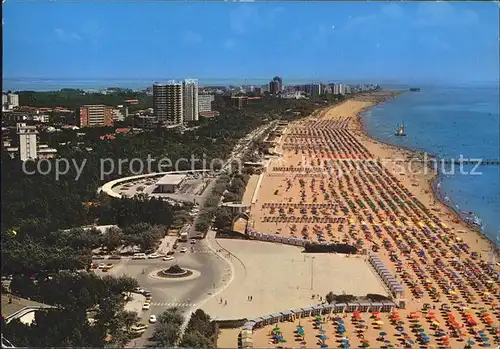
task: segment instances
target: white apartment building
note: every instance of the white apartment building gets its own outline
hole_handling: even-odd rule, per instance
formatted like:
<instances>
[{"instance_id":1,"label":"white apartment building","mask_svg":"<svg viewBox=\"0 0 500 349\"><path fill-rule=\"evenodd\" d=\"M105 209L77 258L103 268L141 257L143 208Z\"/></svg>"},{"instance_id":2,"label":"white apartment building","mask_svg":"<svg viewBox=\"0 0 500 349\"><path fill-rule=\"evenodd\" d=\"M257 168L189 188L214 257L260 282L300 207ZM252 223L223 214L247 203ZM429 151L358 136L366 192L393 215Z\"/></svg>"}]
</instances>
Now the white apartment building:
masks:
<instances>
[{"instance_id":1,"label":"white apartment building","mask_svg":"<svg viewBox=\"0 0 500 349\"><path fill-rule=\"evenodd\" d=\"M11 93L7 95L7 99L8 107L9 110L19 106L19 95Z\"/></svg>"},{"instance_id":2,"label":"white apartment building","mask_svg":"<svg viewBox=\"0 0 500 349\"><path fill-rule=\"evenodd\" d=\"M211 94L199 94L198 97L198 109L199 113L204 112L208 112L212 111L212 103L215 99L215 96Z\"/></svg>"},{"instance_id":3,"label":"white apartment building","mask_svg":"<svg viewBox=\"0 0 500 349\"><path fill-rule=\"evenodd\" d=\"M282 98L287 99L300 99L305 98L305 96L302 92L298 91L295 91L291 92L286 92L282 94Z\"/></svg>"},{"instance_id":4,"label":"white apartment building","mask_svg":"<svg viewBox=\"0 0 500 349\"><path fill-rule=\"evenodd\" d=\"M20 138L19 147L19 155L21 161L25 161L29 159L33 159L37 158L37 136L38 132L37 131L36 126L28 126L24 123L17 123L17 132Z\"/></svg>"},{"instance_id":5,"label":"white apartment building","mask_svg":"<svg viewBox=\"0 0 500 349\"><path fill-rule=\"evenodd\" d=\"M112 111L113 116L112 117L114 121L124 121L128 116L128 107L123 105L119 105L114 109Z\"/></svg>"},{"instance_id":6,"label":"white apartment building","mask_svg":"<svg viewBox=\"0 0 500 349\"><path fill-rule=\"evenodd\" d=\"M198 96L198 79L185 79L183 85L184 86L183 93L183 122L193 121L197 121L199 113Z\"/></svg>"},{"instance_id":7,"label":"white apartment building","mask_svg":"<svg viewBox=\"0 0 500 349\"><path fill-rule=\"evenodd\" d=\"M333 89L333 94L339 94L344 95L346 93L345 89L345 85L341 83L335 83Z\"/></svg>"},{"instance_id":8,"label":"white apartment building","mask_svg":"<svg viewBox=\"0 0 500 349\"><path fill-rule=\"evenodd\" d=\"M174 79L164 84L155 83L153 86L153 109L156 120L160 123L168 125L181 125L184 121L184 104L183 91L184 87L182 82L176 82Z\"/></svg>"},{"instance_id":9,"label":"white apartment building","mask_svg":"<svg viewBox=\"0 0 500 349\"><path fill-rule=\"evenodd\" d=\"M2 94L2 111L12 110L14 107L18 107L19 105L19 95L11 93L7 94Z\"/></svg>"},{"instance_id":10,"label":"white apartment building","mask_svg":"<svg viewBox=\"0 0 500 349\"><path fill-rule=\"evenodd\" d=\"M6 94L2 94L2 111L4 111L8 110L8 98Z\"/></svg>"},{"instance_id":11,"label":"white apartment building","mask_svg":"<svg viewBox=\"0 0 500 349\"><path fill-rule=\"evenodd\" d=\"M50 120L50 116L45 114L41 114L37 115L33 115L31 120L43 123L48 123Z\"/></svg>"},{"instance_id":12,"label":"white apartment building","mask_svg":"<svg viewBox=\"0 0 500 349\"><path fill-rule=\"evenodd\" d=\"M307 94L308 93L311 97L316 97L320 95L321 95L322 89L322 88L321 84L315 83L304 86Z\"/></svg>"}]
</instances>

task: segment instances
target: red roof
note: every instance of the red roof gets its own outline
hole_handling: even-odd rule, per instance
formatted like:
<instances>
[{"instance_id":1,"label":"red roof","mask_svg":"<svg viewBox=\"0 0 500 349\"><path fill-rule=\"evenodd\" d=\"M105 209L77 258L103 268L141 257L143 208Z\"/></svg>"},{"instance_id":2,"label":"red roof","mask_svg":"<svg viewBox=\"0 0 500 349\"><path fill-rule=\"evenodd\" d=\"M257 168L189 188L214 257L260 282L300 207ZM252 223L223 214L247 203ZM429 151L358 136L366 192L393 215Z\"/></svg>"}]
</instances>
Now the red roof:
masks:
<instances>
[{"instance_id":1,"label":"red roof","mask_svg":"<svg viewBox=\"0 0 500 349\"><path fill-rule=\"evenodd\" d=\"M130 128L117 128L115 131L115 133L126 133L130 131Z\"/></svg>"}]
</instances>

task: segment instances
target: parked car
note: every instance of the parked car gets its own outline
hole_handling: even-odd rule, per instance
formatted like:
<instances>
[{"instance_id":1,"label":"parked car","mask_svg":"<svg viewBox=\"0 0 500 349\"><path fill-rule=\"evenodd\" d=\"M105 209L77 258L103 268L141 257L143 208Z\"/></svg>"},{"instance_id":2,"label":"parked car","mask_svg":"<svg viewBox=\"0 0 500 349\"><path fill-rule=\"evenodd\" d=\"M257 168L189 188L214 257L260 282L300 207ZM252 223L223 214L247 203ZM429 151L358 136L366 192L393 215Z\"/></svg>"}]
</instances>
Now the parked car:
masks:
<instances>
[{"instance_id":1,"label":"parked car","mask_svg":"<svg viewBox=\"0 0 500 349\"><path fill-rule=\"evenodd\" d=\"M192 244L196 244L196 240L195 239L191 239L190 243Z\"/></svg>"},{"instance_id":2,"label":"parked car","mask_svg":"<svg viewBox=\"0 0 500 349\"><path fill-rule=\"evenodd\" d=\"M132 258L133 259L147 259L147 257L145 253L135 253Z\"/></svg>"},{"instance_id":3,"label":"parked car","mask_svg":"<svg viewBox=\"0 0 500 349\"><path fill-rule=\"evenodd\" d=\"M167 256L170 256L174 254L175 252L171 250L172 251L168 251L167 254Z\"/></svg>"},{"instance_id":4,"label":"parked car","mask_svg":"<svg viewBox=\"0 0 500 349\"><path fill-rule=\"evenodd\" d=\"M138 287L134 289L134 292L141 294L142 294L146 291L142 288Z\"/></svg>"},{"instance_id":5,"label":"parked car","mask_svg":"<svg viewBox=\"0 0 500 349\"><path fill-rule=\"evenodd\" d=\"M149 255L146 257L149 259L155 259L161 257L161 255L157 253L153 253Z\"/></svg>"},{"instance_id":6,"label":"parked car","mask_svg":"<svg viewBox=\"0 0 500 349\"><path fill-rule=\"evenodd\" d=\"M175 259L176 258L170 255L168 255L162 259L164 260L162 261L171 261Z\"/></svg>"},{"instance_id":7,"label":"parked car","mask_svg":"<svg viewBox=\"0 0 500 349\"><path fill-rule=\"evenodd\" d=\"M156 323L157 321L157 319L155 315L150 315L149 322L152 323Z\"/></svg>"},{"instance_id":8,"label":"parked car","mask_svg":"<svg viewBox=\"0 0 500 349\"><path fill-rule=\"evenodd\" d=\"M142 310L149 310L150 308L150 303L144 303L142 307Z\"/></svg>"},{"instance_id":9,"label":"parked car","mask_svg":"<svg viewBox=\"0 0 500 349\"><path fill-rule=\"evenodd\" d=\"M104 269L105 268L105 264L103 263L99 264L99 268L98 266L99 269Z\"/></svg>"},{"instance_id":10,"label":"parked car","mask_svg":"<svg viewBox=\"0 0 500 349\"><path fill-rule=\"evenodd\" d=\"M134 336L139 336L141 335L147 330L148 326L147 324L139 324L135 325L130 328L130 333Z\"/></svg>"},{"instance_id":11,"label":"parked car","mask_svg":"<svg viewBox=\"0 0 500 349\"><path fill-rule=\"evenodd\" d=\"M91 263L91 269L97 269L99 265L96 263Z\"/></svg>"},{"instance_id":12,"label":"parked car","mask_svg":"<svg viewBox=\"0 0 500 349\"><path fill-rule=\"evenodd\" d=\"M187 252L187 248L183 247L180 251L182 253L186 253Z\"/></svg>"},{"instance_id":13,"label":"parked car","mask_svg":"<svg viewBox=\"0 0 500 349\"><path fill-rule=\"evenodd\" d=\"M143 294L145 297L149 297L153 295L152 294L150 291L145 290L144 289Z\"/></svg>"},{"instance_id":14,"label":"parked car","mask_svg":"<svg viewBox=\"0 0 500 349\"><path fill-rule=\"evenodd\" d=\"M105 268L109 269L113 268L114 265L112 264L106 264Z\"/></svg>"}]
</instances>

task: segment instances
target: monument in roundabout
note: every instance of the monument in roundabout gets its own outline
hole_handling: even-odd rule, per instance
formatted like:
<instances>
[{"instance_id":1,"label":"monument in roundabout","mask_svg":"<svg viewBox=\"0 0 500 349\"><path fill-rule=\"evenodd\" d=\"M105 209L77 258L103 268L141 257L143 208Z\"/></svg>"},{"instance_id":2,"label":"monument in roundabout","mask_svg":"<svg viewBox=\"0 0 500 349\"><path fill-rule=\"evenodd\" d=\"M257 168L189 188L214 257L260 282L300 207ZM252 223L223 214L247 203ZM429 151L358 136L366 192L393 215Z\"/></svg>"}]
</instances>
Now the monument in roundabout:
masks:
<instances>
[{"instance_id":1,"label":"monument in roundabout","mask_svg":"<svg viewBox=\"0 0 500 349\"><path fill-rule=\"evenodd\" d=\"M157 272L157 276L159 277L166 278L181 278L190 276L194 273L193 272L189 270L181 268L180 266L176 264L166 269L163 269Z\"/></svg>"}]
</instances>

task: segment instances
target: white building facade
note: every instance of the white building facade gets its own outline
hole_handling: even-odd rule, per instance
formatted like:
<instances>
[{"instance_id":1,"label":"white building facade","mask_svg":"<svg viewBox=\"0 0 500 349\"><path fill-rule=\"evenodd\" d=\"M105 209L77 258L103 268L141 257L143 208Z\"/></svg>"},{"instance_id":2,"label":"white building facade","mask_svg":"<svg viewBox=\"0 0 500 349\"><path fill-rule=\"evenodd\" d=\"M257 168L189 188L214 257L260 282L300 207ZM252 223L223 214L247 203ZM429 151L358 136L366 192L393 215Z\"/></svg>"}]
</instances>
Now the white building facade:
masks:
<instances>
[{"instance_id":1,"label":"white building facade","mask_svg":"<svg viewBox=\"0 0 500 349\"><path fill-rule=\"evenodd\" d=\"M19 155L21 161L25 161L29 159L33 159L37 158L37 149L38 151L37 142L37 133L36 126L28 126L24 123L17 123L17 131L19 135L20 139L19 146Z\"/></svg>"},{"instance_id":2,"label":"white building facade","mask_svg":"<svg viewBox=\"0 0 500 349\"><path fill-rule=\"evenodd\" d=\"M181 125L184 121L184 99L183 97L184 93L183 83L172 80L165 84L153 84L153 103L154 115L159 123L169 125Z\"/></svg>"},{"instance_id":3,"label":"white building facade","mask_svg":"<svg viewBox=\"0 0 500 349\"><path fill-rule=\"evenodd\" d=\"M8 109L10 110L14 108L15 107L19 107L19 95L11 93L7 95Z\"/></svg>"},{"instance_id":4,"label":"white building facade","mask_svg":"<svg viewBox=\"0 0 500 349\"><path fill-rule=\"evenodd\" d=\"M10 93L8 94L2 94L2 111L5 111L14 109L15 107L19 107L19 94Z\"/></svg>"},{"instance_id":5,"label":"white building facade","mask_svg":"<svg viewBox=\"0 0 500 349\"><path fill-rule=\"evenodd\" d=\"M8 98L6 94L2 94L2 111L4 111L8 110Z\"/></svg>"},{"instance_id":6,"label":"white building facade","mask_svg":"<svg viewBox=\"0 0 500 349\"><path fill-rule=\"evenodd\" d=\"M183 114L183 121L186 122L193 121L197 121L199 113L198 96L198 79L185 79L183 86L184 86L183 93L183 103L184 109Z\"/></svg>"},{"instance_id":7,"label":"white building facade","mask_svg":"<svg viewBox=\"0 0 500 349\"><path fill-rule=\"evenodd\" d=\"M215 99L215 96L211 94L199 94L198 99L198 111L201 112L208 112L212 111L212 103Z\"/></svg>"},{"instance_id":8,"label":"white building facade","mask_svg":"<svg viewBox=\"0 0 500 349\"><path fill-rule=\"evenodd\" d=\"M340 83L335 83L333 87L333 94L337 94L344 95L346 93L345 86L344 84Z\"/></svg>"}]
</instances>

